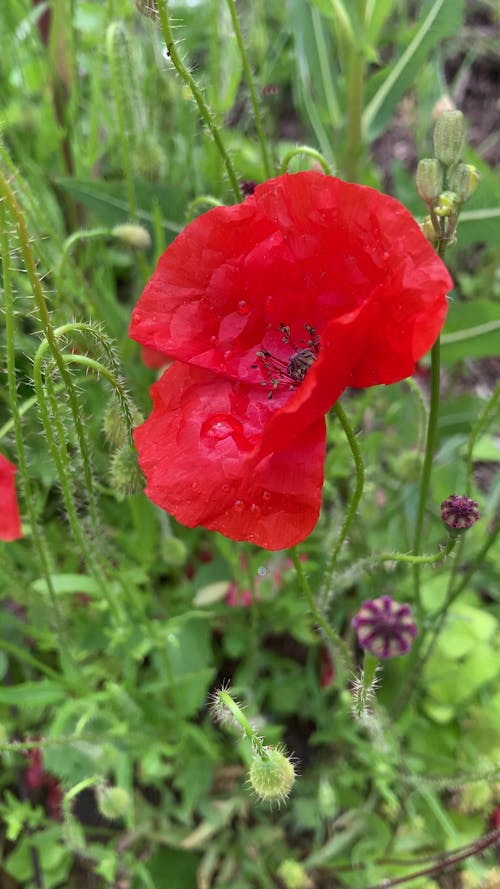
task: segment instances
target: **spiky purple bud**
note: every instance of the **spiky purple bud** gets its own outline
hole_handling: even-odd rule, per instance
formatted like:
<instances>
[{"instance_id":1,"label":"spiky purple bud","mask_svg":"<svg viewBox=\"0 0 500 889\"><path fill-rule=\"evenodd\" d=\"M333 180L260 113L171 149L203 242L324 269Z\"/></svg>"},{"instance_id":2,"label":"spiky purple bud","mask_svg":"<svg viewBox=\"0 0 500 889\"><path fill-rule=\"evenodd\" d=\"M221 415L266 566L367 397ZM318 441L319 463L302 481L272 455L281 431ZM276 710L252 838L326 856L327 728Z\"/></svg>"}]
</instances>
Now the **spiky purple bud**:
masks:
<instances>
[{"instance_id":1,"label":"spiky purple bud","mask_svg":"<svg viewBox=\"0 0 500 889\"><path fill-rule=\"evenodd\" d=\"M478 503L465 495L460 496L453 494L441 503L441 517L450 534L459 534L465 531L473 525L480 517Z\"/></svg>"},{"instance_id":2,"label":"spiky purple bud","mask_svg":"<svg viewBox=\"0 0 500 889\"><path fill-rule=\"evenodd\" d=\"M363 602L357 614L352 621L352 625L356 631L359 645L376 657L386 659L406 653L418 631L412 617L410 605L397 603L387 594L376 599Z\"/></svg>"}]
</instances>

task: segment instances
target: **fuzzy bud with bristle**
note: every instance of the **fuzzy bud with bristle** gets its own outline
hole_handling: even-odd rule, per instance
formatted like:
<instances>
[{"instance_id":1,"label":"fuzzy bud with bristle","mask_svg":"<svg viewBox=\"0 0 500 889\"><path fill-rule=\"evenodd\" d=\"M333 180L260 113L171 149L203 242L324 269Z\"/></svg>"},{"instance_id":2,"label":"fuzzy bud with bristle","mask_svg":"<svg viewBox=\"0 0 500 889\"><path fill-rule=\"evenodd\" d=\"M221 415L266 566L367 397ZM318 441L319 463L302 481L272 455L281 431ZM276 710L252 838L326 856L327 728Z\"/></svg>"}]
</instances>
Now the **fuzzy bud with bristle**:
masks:
<instances>
[{"instance_id":1,"label":"fuzzy bud with bristle","mask_svg":"<svg viewBox=\"0 0 500 889\"><path fill-rule=\"evenodd\" d=\"M148 231L142 226L128 223L116 226L112 229L113 236L128 246L138 250L148 250L151 246L151 237Z\"/></svg>"},{"instance_id":2,"label":"fuzzy bud with bristle","mask_svg":"<svg viewBox=\"0 0 500 889\"><path fill-rule=\"evenodd\" d=\"M99 785L97 788L97 803L100 814L105 818L109 820L114 820L122 818L130 808L130 797L126 790L115 786Z\"/></svg>"},{"instance_id":3,"label":"fuzzy bud with bristle","mask_svg":"<svg viewBox=\"0 0 500 889\"><path fill-rule=\"evenodd\" d=\"M137 461L137 455L135 449L131 446L127 444L115 452L112 458L110 468L110 483L117 500L121 501L127 497L134 494L141 493L144 489L144 477Z\"/></svg>"},{"instance_id":4,"label":"fuzzy bud with bristle","mask_svg":"<svg viewBox=\"0 0 500 889\"><path fill-rule=\"evenodd\" d=\"M282 747L264 746L262 755L255 754L249 774L249 782L260 801L279 804L286 800L292 789L296 776L294 763Z\"/></svg>"}]
</instances>

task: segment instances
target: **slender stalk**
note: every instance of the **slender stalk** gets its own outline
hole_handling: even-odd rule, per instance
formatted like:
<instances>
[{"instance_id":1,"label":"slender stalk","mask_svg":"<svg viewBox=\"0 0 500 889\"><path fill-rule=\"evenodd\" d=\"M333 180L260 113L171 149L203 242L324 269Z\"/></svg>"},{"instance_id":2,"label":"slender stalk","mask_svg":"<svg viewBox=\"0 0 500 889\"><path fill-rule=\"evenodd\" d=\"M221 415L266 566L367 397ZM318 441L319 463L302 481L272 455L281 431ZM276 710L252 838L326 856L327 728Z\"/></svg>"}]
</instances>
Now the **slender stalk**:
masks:
<instances>
[{"instance_id":1,"label":"slender stalk","mask_svg":"<svg viewBox=\"0 0 500 889\"><path fill-rule=\"evenodd\" d=\"M30 519L32 539L44 579L47 585L54 621L56 636L61 650L67 657L69 665L72 662L64 640L64 634L62 628L62 620L56 593L51 579L50 561L44 536L39 525L31 483L22 429L21 415L18 402L15 365L15 341L14 298L12 283L8 229L4 203L0 200L0 251L2 263L5 310L7 383L16 443L17 460L24 493L24 504ZM6 184L0 171L0 184Z\"/></svg>"},{"instance_id":2,"label":"slender stalk","mask_svg":"<svg viewBox=\"0 0 500 889\"><path fill-rule=\"evenodd\" d=\"M342 426L352 453L356 472L356 484L341 530L340 534L327 565L323 578L322 586L323 590L329 589L338 556L346 539L354 519L363 492L365 472L361 452L356 441L356 437L345 412L338 401L333 408Z\"/></svg>"},{"instance_id":3,"label":"slender stalk","mask_svg":"<svg viewBox=\"0 0 500 889\"><path fill-rule=\"evenodd\" d=\"M364 92L365 59L362 38L364 31L366 0L357 0L356 5L359 29L360 28L359 41L349 46L349 57L347 71L347 95L348 105L346 154L344 163L346 176L349 181L357 181L359 177L359 165L361 154L363 138L362 131L362 119Z\"/></svg>"},{"instance_id":4,"label":"slender stalk","mask_svg":"<svg viewBox=\"0 0 500 889\"><path fill-rule=\"evenodd\" d=\"M166 45L171 61L182 80L189 87L203 120L210 131L215 143L224 163L234 196L238 202L242 201L242 196L235 171L232 162L226 149L212 113L204 99L202 93L191 74L182 61L176 47L173 35L168 4L168 0L157 0L157 4L160 22Z\"/></svg>"},{"instance_id":5,"label":"slender stalk","mask_svg":"<svg viewBox=\"0 0 500 889\"><path fill-rule=\"evenodd\" d=\"M269 759L262 740L257 733L251 724L246 718L241 708L232 697L227 690L223 689L217 692L217 696L219 700L230 712L242 730L245 735L251 742L258 754L263 759Z\"/></svg>"},{"instance_id":6,"label":"slender stalk","mask_svg":"<svg viewBox=\"0 0 500 889\"><path fill-rule=\"evenodd\" d=\"M419 496L413 544L413 552L415 556L419 555L421 546L425 511L430 484L431 473L437 435L437 425L439 412L440 390L440 342L438 338L431 351L431 386L430 403L425 452L420 483ZM413 569L413 581L415 600L418 616L422 618L422 607L420 589L420 573L419 564L415 563Z\"/></svg>"},{"instance_id":7,"label":"slender stalk","mask_svg":"<svg viewBox=\"0 0 500 889\"><path fill-rule=\"evenodd\" d=\"M378 562L393 561L410 563L414 565L425 564L434 564L445 559L453 550L458 539L450 537L447 543L439 552L428 555L415 555L400 553L382 553L375 556L373 561Z\"/></svg>"},{"instance_id":8,"label":"slender stalk","mask_svg":"<svg viewBox=\"0 0 500 889\"><path fill-rule=\"evenodd\" d=\"M319 164L327 175L334 175L333 170L324 157L318 150L306 145L301 145L291 149L285 154L278 172L283 175L286 172L291 161L295 156L302 155L310 156L312 158Z\"/></svg>"},{"instance_id":9,"label":"slender stalk","mask_svg":"<svg viewBox=\"0 0 500 889\"><path fill-rule=\"evenodd\" d=\"M316 623L333 646L335 650L340 650L344 663L345 668L352 671L352 658L348 647L344 640L333 629L328 623L320 611L317 606L307 578L303 570L296 548L292 547L289 551L298 576L302 591L307 601L312 614Z\"/></svg>"},{"instance_id":10,"label":"slender stalk","mask_svg":"<svg viewBox=\"0 0 500 889\"><path fill-rule=\"evenodd\" d=\"M230 13L234 32L241 57L243 69L249 92L260 146L265 174L266 178L270 178L272 174L271 162L269 156L266 139L263 127L261 115L253 78L240 28L234 0L226 0Z\"/></svg>"},{"instance_id":11,"label":"slender stalk","mask_svg":"<svg viewBox=\"0 0 500 889\"><path fill-rule=\"evenodd\" d=\"M40 279L36 270L36 264L23 214L15 195L1 170L0 171L0 191L4 197L14 220L18 233L22 255L42 328L66 389L75 428L76 435L82 459L84 479L89 505L89 514L95 529L99 525L96 499L94 494L93 477L89 448L87 442L86 431L73 381L71 375L66 368L55 337Z\"/></svg>"}]
</instances>

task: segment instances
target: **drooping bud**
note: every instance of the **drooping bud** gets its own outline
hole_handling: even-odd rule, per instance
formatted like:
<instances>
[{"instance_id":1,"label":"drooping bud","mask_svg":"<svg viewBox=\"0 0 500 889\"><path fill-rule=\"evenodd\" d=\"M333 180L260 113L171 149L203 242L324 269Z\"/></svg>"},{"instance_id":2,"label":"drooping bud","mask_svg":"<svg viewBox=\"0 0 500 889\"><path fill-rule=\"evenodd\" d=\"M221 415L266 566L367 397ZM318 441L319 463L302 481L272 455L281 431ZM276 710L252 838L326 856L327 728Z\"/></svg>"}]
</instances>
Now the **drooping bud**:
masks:
<instances>
[{"instance_id":1,"label":"drooping bud","mask_svg":"<svg viewBox=\"0 0 500 889\"><path fill-rule=\"evenodd\" d=\"M359 645L375 657L386 659L401 655L408 651L414 638L418 632L417 627L413 620L410 606L406 604L400 604L396 602L387 594L376 599L363 602L357 614L352 621L352 625L356 631Z\"/></svg>"},{"instance_id":2,"label":"drooping bud","mask_svg":"<svg viewBox=\"0 0 500 889\"><path fill-rule=\"evenodd\" d=\"M452 173L449 179L449 187L457 196L458 200L461 204L465 203L472 195L475 191L480 181L480 176L479 172L475 166L470 164L459 163Z\"/></svg>"},{"instance_id":3,"label":"drooping bud","mask_svg":"<svg viewBox=\"0 0 500 889\"><path fill-rule=\"evenodd\" d=\"M137 456L136 452L132 446L126 444L113 455L110 468L110 481L116 498L120 501L131 495L142 492L144 488L144 477L140 468L137 462Z\"/></svg>"},{"instance_id":4,"label":"drooping bud","mask_svg":"<svg viewBox=\"0 0 500 889\"><path fill-rule=\"evenodd\" d=\"M102 421L102 429L107 442L111 448L121 448L127 443L129 436L127 425L124 419L122 410L116 398L112 398L106 407ZM132 408L132 414L134 425L139 425L143 420L142 415L138 409Z\"/></svg>"},{"instance_id":5,"label":"drooping bud","mask_svg":"<svg viewBox=\"0 0 500 889\"><path fill-rule=\"evenodd\" d=\"M416 178L417 190L420 197L429 207L433 207L443 188L444 174L443 168L440 162L437 158L426 158L419 161L417 169Z\"/></svg>"},{"instance_id":6,"label":"drooping bud","mask_svg":"<svg viewBox=\"0 0 500 889\"><path fill-rule=\"evenodd\" d=\"M128 223L116 226L112 229L112 235L128 246L138 250L148 250L151 246L151 237L148 231L142 226Z\"/></svg>"},{"instance_id":7,"label":"drooping bud","mask_svg":"<svg viewBox=\"0 0 500 889\"><path fill-rule=\"evenodd\" d=\"M97 803L100 814L105 818L109 820L115 820L123 817L126 813L130 806L130 800L128 792L121 787L102 785L97 786Z\"/></svg>"},{"instance_id":8,"label":"drooping bud","mask_svg":"<svg viewBox=\"0 0 500 889\"><path fill-rule=\"evenodd\" d=\"M181 568L185 563L187 558L188 552L186 545L182 540L171 535L162 539L161 548L161 554L166 565L171 568Z\"/></svg>"},{"instance_id":9,"label":"drooping bud","mask_svg":"<svg viewBox=\"0 0 500 889\"><path fill-rule=\"evenodd\" d=\"M462 112L458 110L450 110L443 112L437 120L434 131L434 139L435 155L445 167L449 167L461 160L465 137L465 121Z\"/></svg>"},{"instance_id":10,"label":"drooping bud","mask_svg":"<svg viewBox=\"0 0 500 889\"><path fill-rule=\"evenodd\" d=\"M441 503L441 516L450 536L457 536L463 533L479 520L480 516L477 502L465 495L461 496L452 493L446 500Z\"/></svg>"},{"instance_id":11,"label":"drooping bud","mask_svg":"<svg viewBox=\"0 0 500 889\"><path fill-rule=\"evenodd\" d=\"M255 754L249 775L249 781L255 793L261 801L280 804L289 796L295 780L295 768L291 759L281 747L264 746L263 751L264 756Z\"/></svg>"}]
</instances>

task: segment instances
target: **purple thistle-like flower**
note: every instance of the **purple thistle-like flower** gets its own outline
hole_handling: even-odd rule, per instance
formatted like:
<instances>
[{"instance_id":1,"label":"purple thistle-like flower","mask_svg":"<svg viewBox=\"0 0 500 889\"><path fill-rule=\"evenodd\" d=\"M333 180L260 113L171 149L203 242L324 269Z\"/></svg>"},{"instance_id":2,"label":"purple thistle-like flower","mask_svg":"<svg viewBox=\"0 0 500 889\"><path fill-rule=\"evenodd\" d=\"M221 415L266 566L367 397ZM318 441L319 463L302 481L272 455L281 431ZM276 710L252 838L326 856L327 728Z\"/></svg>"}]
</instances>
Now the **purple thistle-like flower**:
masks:
<instances>
[{"instance_id":1,"label":"purple thistle-like flower","mask_svg":"<svg viewBox=\"0 0 500 889\"><path fill-rule=\"evenodd\" d=\"M417 627L413 620L410 606L406 604L400 604L396 602L387 594L376 599L363 602L357 614L352 621L352 625L356 631L359 645L377 657L386 659L406 653L409 649L413 639L417 634Z\"/></svg>"},{"instance_id":2,"label":"purple thistle-like flower","mask_svg":"<svg viewBox=\"0 0 500 889\"><path fill-rule=\"evenodd\" d=\"M453 494L441 503L441 516L444 523L448 530L452 533L459 533L464 531L471 527L480 517L478 503L465 495L461 496Z\"/></svg>"}]
</instances>

